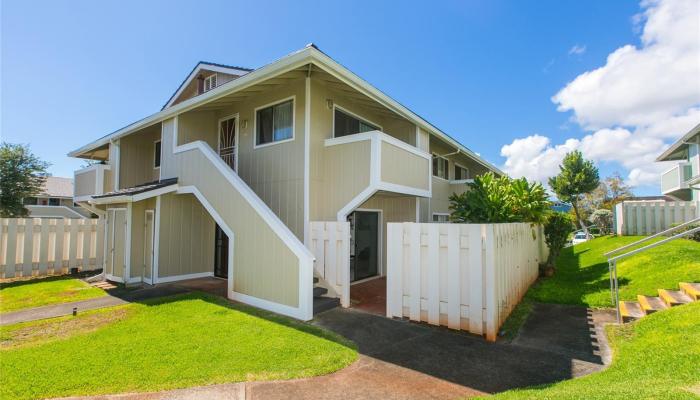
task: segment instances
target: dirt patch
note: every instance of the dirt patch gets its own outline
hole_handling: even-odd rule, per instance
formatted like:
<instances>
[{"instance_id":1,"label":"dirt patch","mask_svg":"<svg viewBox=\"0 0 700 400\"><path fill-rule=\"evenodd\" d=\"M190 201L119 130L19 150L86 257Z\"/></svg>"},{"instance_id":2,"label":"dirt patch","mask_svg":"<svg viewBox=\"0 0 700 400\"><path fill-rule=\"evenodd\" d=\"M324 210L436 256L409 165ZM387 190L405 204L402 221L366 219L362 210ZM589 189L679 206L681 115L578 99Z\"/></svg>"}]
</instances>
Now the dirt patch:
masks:
<instances>
[{"instance_id":1,"label":"dirt patch","mask_svg":"<svg viewBox=\"0 0 700 400\"><path fill-rule=\"evenodd\" d=\"M63 339L78 334L86 333L95 331L103 327L125 319L130 313L128 309L124 307L120 307L107 311L103 311L86 314L80 314L76 317L63 317L46 320L37 323L33 323L16 329L11 329L3 333L0 339L0 349L8 349L23 346L32 343L43 341L47 339L54 340Z\"/></svg>"}]
</instances>

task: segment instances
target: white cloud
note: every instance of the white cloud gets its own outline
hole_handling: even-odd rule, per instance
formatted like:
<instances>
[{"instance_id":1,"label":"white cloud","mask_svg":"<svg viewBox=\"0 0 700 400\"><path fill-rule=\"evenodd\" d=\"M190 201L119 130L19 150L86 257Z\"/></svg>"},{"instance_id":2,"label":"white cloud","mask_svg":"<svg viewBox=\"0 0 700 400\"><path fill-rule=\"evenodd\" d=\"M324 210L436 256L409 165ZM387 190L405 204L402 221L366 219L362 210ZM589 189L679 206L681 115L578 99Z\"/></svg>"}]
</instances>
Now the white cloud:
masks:
<instances>
[{"instance_id":1,"label":"white cloud","mask_svg":"<svg viewBox=\"0 0 700 400\"><path fill-rule=\"evenodd\" d=\"M700 122L700 4L695 0L657 0L643 2L644 12L635 18L643 27L641 31L641 46L626 45L611 53L602 67L581 74L559 91L552 99L560 112L573 112L573 120L590 133L579 139L568 139L562 144L552 144L548 138L538 135L515 140L502 148L501 155L507 158L503 169L513 176L522 176L542 181L558 172L558 165L567 149L580 149L586 157L599 162L615 162L628 169L628 182L633 185L659 184L660 172L669 167L653 160L672 142Z\"/></svg>"},{"instance_id":2,"label":"white cloud","mask_svg":"<svg viewBox=\"0 0 700 400\"><path fill-rule=\"evenodd\" d=\"M580 45L576 44L569 50L568 54L571 55L580 55L585 53L587 48L586 47L585 45Z\"/></svg>"}]
</instances>

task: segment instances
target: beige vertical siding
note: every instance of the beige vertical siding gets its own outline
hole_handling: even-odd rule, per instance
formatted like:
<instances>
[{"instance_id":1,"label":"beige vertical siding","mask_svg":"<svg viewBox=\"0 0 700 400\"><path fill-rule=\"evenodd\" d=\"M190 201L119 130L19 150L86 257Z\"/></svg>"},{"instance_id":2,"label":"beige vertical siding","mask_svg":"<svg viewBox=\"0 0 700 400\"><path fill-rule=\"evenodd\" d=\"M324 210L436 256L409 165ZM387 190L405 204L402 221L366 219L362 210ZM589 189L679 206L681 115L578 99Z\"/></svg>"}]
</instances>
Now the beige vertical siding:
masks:
<instances>
[{"instance_id":1,"label":"beige vertical siding","mask_svg":"<svg viewBox=\"0 0 700 400\"><path fill-rule=\"evenodd\" d=\"M320 206L321 210L316 210L316 216L324 220L335 220L337 212L361 192L370 185L370 174L371 142L366 140L333 146L325 147L323 175L325 183L321 195Z\"/></svg>"},{"instance_id":2,"label":"beige vertical siding","mask_svg":"<svg viewBox=\"0 0 700 400\"><path fill-rule=\"evenodd\" d=\"M390 196L375 194L358 208L363 209L367 209L382 210L382 265L386 266L387 244L386 239L387 223L392 222L415 222L416 218L416 198L408 196ZM382 269L386 272L386 267Z\"/></svg>"},{"instance_id":3,"label":"beige vertical siding","mask_svg":"<svg viewBox=\"0 0 700 400\"><path fill-rule=\"evenodd\" d=\"M341 92L316 79L312 77L311 81L310 172L310 220L335 220L337 211L347 203L342 204L335 202L333 198L329 199L329 193L339 190L346 191L340 188L344 182L335 181L336 174L327 174L329 160L336 156L336 151L328 151L334 147L324 147L324 140L333 137L333 109L327 107L327 100L331 100L335 104L369 121L381 125L382 131L398 139L410 144L415 144L415 126L406 120L399 117L393 118L385 114L381 114L362 106L354 100ZM360 165L360 159L350 164L355 168ZM363 170L358 171L349 171L348 174L355 173L364 174ZM369 160L369 149L367 149L367 160ZM349 184L356 185L354 180Z\"/></svg>"},{"instance_id":4,"label":"beige vertical siding","mask_svg":"<svg viewBox=\"0 0 700 400\"><path fill-rule=\"evenodd\" d=\"M162 278L196 273L213 272L214 260L214 246L215 222L205 209L193 195L187 194L178 195L174 194L161 195L160 214L158 278ZM136 255L138 264L143 266L143 241ZM138 211L140 220L143 221L143 209ZM143 237L143 223L141 223L140 234Z\"/></svg>"},{"instance_id":5,"label":"beige vertical siding","mask_svg":"<svg viewBox=\"0 0 700 400\"><path fill-rule=\"evenodd\" d=\"M130 278L141 277L150 277L150 271L145 271L145 262L144 247L146 242L145 229L145 210L155 210L156 201L155 197L147 200L132 203L131 238L131 251Z\"/></svg>"},{"instance_id":6,"label":"beige vertical siding","mask_svg":"<svg viewBox=\"0 0 700 400\"><path fill-rule=\"evenodd\" d=\"M102 172L104 172L103 179L103 193L107 193L113 191L114 186L113 179L113 172L110 170L106 169Z\"/></svg>"},{"instance_id":7,"label":"beige vertical siding","mask_svg":"<svg viewBox=\"0 0 700 400\"><path fill-rule=\"evenodd\" d=\"M198 140L204 140L213 150L218 150L218 119L216 111L192 111L180 115L178 123L178 145L180 145Z\"/></svg>"},{"instance_id":8,"label":"beige vertical siding","mask_svg":"<svg viewBox=\"0 0 700 400\"><path fill-rule=\"evenodd\" d=\"M382 181L401 185L423 190L430 190L430 160L419 156L387 142L382 142L381 147L381 177Z\"/></svg>"},{"instance_id":9,"label":"beige vertical siding","mask_svg":"<svg viewBox=\"0 0 700 400\"><path fill-rule=\"evenodd\" d=\"M112 266L111 271L113 276L124 278L126 260L125 259L126 239L125 235L126 231L126 220L127 212L125 209L114 212L114 219L110 218L113 213L108 212L108 217L110 219L110 223L108 231L108 250L107 254L108 264ZM113 240L113 261L109 252L110 244ZM115 208L120 206L114 205Z\"/></svg>"},{"instance_id":10,"label":"beige vertical siding","mask_svg":"<svg viewBox=\"0 0 700 400\"><path fill-rule=\"evenodd\" d=\"M97 171L92 170L87 172L82 173L74 175L74 188L75 196L82 196L91 195L95 193L95 187L96 177Z\"/></svg>"},{"instance_id":11,"label":"beige vertical siding","mask_svg":"<svg viewBox=\"0 0 700 400\"><path fill-rule=\"evenodd\" d=\"M432 197L430 200L430 210L429 221L432 222L432 213L449 213L449 197L453 192L449 182L433 176L432 189Z\"/></svg>"},{"instance_id":12,"label":"beige vertical siding","mask_svg":"<svg viewBox=\"0 0 700 400\"><path fill-rule=\"evenodd\" d=\"M166 156L169 160L168 171L179 177L179 186L184 187L192 186L197 188L234 233L233 244L234 248L233 257L234 272L233 274L234 290L239 293L294 307L299 306L299 259L286 244L271 228L243 196L228 182L226 176L198 149ZM172 218L166 217L167 207L162 201L161 206L161 236L164 229L163 221L180 219L191 221L192 216L187 211L174 213ZM163 248L163 241L161 237L160 256L169 251ZM164 259L159 258L159 270L166 263ZM211 249L208 253L213 256L213 241L211 246L203 246ZM164 147L164 152L170 153L172 148ZM213 239L214 231L213 224L210 231ZM168 122L164 131L169 130ZM208 229L199 229L206 233ZM199 218L204 218L204 211Z\"/></svg>"},{"instance_id":13,"label":"beige vertical siding","mask_svg":"<svg viewBox=\"0 0 700 400\"><path fill-rule=\"evenodd\" d=\"M159 170L154 167L154 142L160 139L160 125L156 124L143 130L120 139L120 176L119 180L120 188L132 187L141 184L158 180L159 176Z\"/></svg>"}]
</instances>

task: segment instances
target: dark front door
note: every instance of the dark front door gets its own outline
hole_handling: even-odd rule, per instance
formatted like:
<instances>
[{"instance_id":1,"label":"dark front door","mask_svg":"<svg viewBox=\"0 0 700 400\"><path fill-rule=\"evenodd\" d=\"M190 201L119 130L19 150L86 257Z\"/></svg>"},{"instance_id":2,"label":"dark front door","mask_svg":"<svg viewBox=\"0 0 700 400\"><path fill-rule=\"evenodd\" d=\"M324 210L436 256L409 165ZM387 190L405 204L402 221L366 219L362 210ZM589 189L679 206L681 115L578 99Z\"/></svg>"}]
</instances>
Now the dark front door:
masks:
<instances>
[{"instance_id":1,"label":"dark front door","mask_svg":"<svg viewBox=\"0 0 700 400\"><path fill-rule=\"evenodd\" d=\"M215 277L228 278L228 260L229 238L220 227L216 224L215 243L215 258L214 273Z\"/></svg>"},{"instance_id":2,"label":"dark front door","mask_svg":"<svg viewBox=\"0 0 700 400\"><path fill-rule=\"evenodd\" d=\"M354 211L349 218L351 225L351 233L353 243L351 257L351 281L357 281L378 275L379 271L379 213L366 211Z\"/></svg>"}]
</instances>

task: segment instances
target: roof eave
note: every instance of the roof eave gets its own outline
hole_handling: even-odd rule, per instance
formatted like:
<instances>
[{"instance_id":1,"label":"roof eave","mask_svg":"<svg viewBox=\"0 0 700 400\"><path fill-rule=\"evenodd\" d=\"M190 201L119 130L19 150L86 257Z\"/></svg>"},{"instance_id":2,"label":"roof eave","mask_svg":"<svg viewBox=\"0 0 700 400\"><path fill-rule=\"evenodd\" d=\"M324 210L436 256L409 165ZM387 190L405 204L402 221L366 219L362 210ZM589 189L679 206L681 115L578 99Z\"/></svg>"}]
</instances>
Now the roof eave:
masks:
<instances>
[{"instance_id":1,"label":"roof eave","mask_svg":"<svg viewBox=\"0 0 700 400\"><path fill-rule=\"evenodd\" d=\"M668 158L683 147L689 145L688 141L694 136L700 134L700 123L699 123L682 137L674 143L660 155L654 160L658 162L667 161L674 161L678 159Z\"/></svg>"}]
</instances>

